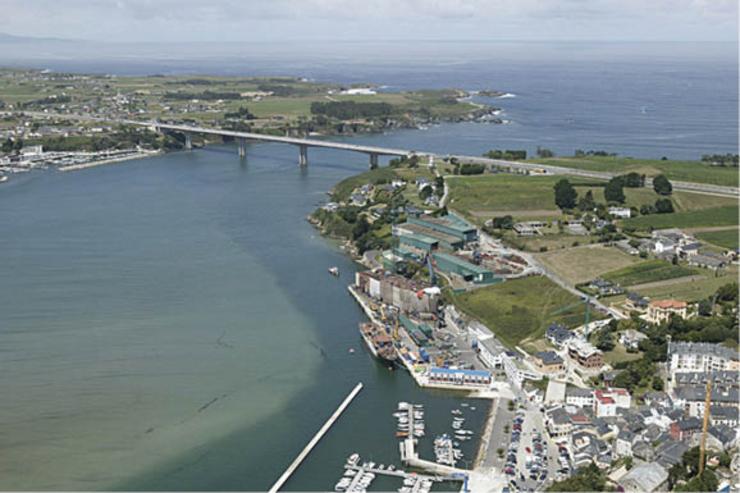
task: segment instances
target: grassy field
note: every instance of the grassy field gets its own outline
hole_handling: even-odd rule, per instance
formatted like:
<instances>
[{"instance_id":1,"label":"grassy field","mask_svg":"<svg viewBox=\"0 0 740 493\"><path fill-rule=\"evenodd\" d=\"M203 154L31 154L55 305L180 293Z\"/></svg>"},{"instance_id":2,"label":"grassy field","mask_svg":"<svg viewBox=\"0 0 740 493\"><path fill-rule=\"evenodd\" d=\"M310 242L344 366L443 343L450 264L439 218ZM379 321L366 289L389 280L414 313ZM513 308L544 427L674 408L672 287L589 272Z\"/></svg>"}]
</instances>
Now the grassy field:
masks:
<instances>
[{"instance_id":1,"label":"grassy field","mask_svg":"<svg viewBox=\"0 0 740 493\"><path fill-rule=\"evenodd\" d=\"M698 233L696 236L700 239L709 243L728 249L737 249L739 246L738 236L739 232L738 229L728 229L730 230L715 231Z\"/></svg>"},{"instance_id":2,"label":"grassy field","mask_svg":"<svg viewBox=\"0 0 740 493\"><path fill-rule=\"evenodd\" d=\"M689 276L703 273L703 271L679 265L674 265L669 262L655 259L642 262L620 269L605 273L602 277L607 280L617 283L622 286L629 286Z\"/></svg>"},{"instance_id":3,"label":"grassy field","mask_svg":"<svg viewBox=\"0 0 740 493\"><path fill-rule=\"evenodd\" d=\"M564 177L558 176L530 176L506 174L485 174L473 176L451 176L447 178L450 189L450 206L468 216L485 219L498 215L509 214L522 220L551 217L559 215L559 210L554 201L554 184ZM736 201L731 198L676 191L671 197L676 211L683 212L722 207L736 207ZM625 188L626 206L639 208L644 205L653 205L660 196L651 188ZM585 184L583 178L569 177L581 197L590 190L597 202L605 203L604 188ZM666 220L661 215L635 219L636 223Z\"/></svg>"},{"instance_id":4,"label":"grassy field","mask_svg":"<svg viewBox=\"0 0 740 493\"><path fill-rule=\"evenodd\" d=\"M594 243L598 240L594 237L579 235L573 235L562 233L531 236L529 237L521 237L512 231L507 231L503 237L507 243L515 248L530 252L536 252L560 250L571 248L575 246Z\"/></svg>"},{"instance_id":5,"label":"grassy field","mask_svg":"<svg viewBox=\"0 0 740 493\"><path fill-rule=\"evenodd\" d=\"M630 266L637 263L641 259L629 255L615 248L598 245L599 246L573 248L537 254L536 257L559 276L572 284L588 281L605 273Z\"/></svg>"},{"instance_id":6,"label":"grassy field","mask_svg":"<svg viewBox=\"0 0 740 493\"><path fill-rule=\"evenodd\" d=\"M732 198L678 191L673 193L670 197L677 212L682 212L694 210L727 206L734 206L737 201ZM639 208L644 205L653 205L658 199L663 197L659 195L651 188L644 187L642 188L624 188L625 200L625 206ZM579 197L583 195L590 189L597 202L605 203L604 192L604 187L576 187Z\"/></svg>"},{"instance_id":7,"label":"grassy field","mask_svg":"<svg viewBox=\"0 0 740 493\"><path fill-rule=\"evenodd\" d=\"M725 168L712 166L696 161L688 161L637 159L626 157L597 157L589 156L581 158L568 157L545 159L532 159L532 161L545 164L597 171L620 173L637 172L651 177L660 174L665 174L669 179L738 187L738 168Z\"/></svg>"},{"instance_id":8,"label":"grassy field","mask_svg":"<svg viewBox=\"0 0 740 493\"><path fill-rule=\"evenodd\" d=\"M673 298L692 302L707 298L714 293L719 287L737 280L738 272L737 266L732 266L716 275L710 271L706 271L706 277L681 283L676 283L668 285L635 290L640 294L655 299L660 299Z\"/></svg>"},{"instance_id":9,"label":"grassy field","mask_svg":"<svg viewBox=\"0 0 740 493\"><path fill-rule=\"evenodd\" d=\"M606 362L612 365L619 362L636 360L642 358L642 352L629 353L624 346L617 341L615 341L615 346L613 350L608 352L604 353L604 358Z\"/></svg>"},{"instance_id":10,"label":"grassy field","mask_svg":"<svg viewBox=\"0 0 740 493\"><path fill-rule=\"evenodd\" d=\"M564 290L545 277L535 276L521 279L512 280L496 285L453 296L454 302L460 309L484 323L506 344L513 347L526 338L540 339L549 323L558 322L570 326L577 326L583 323L585 307L576 296Z\"/></svg>"},{"instance_id":11,"label":"grassy field","mask_svg":"<svg viewBox=\"0 0 740 493\"><path fill-rule=\"evenodd\" d=\"M450 189L450 206L465 213L472 213L490 211L511 211L540 210L557 211L558 209L554 201L554 194L553 187L559 178L550 176L530 177L520 175L500 174L491 174L475 176L453 176L446 178Z\"/></svg>"},{"instance_id":12,"label":"grassy field","mask_svg":"<svg viewBox=\"0 0 740 493\"><path fill-rule=\"evenodd\" d=\"M669 214L656 214L628 219L624 221L623 225L633 227L639 230L647 230L652 227L653 229L676 228L708 227L721 226L734 226L738 225L738 209L737 205L729 205L727 206L710 208L685 212L681 212Z\"/></svg>"}]
</instances>

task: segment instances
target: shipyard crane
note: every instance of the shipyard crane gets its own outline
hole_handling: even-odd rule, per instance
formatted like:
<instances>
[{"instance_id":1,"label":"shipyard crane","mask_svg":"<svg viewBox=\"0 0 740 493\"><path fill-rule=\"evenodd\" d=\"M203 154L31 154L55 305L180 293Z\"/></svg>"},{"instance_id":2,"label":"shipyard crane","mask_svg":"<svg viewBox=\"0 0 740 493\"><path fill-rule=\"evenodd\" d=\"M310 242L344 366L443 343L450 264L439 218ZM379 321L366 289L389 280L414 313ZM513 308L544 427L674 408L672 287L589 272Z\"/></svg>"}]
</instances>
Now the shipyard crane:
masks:
<instances>
[{"instance_id":1,"label":"shipyard crane","mask_svg":"<svg viewBox=\"0 0 740 493\"><path fill-rule=\"evenodd\" d=\"M436 276L434 272L433 261L431 253L427 253L426 257L425 258L425 262L426 262L429 274L430 282L433 286L436 286Z\"/></svg>"},{"instance_id":2,"label":"shipyard crane","mask_svg":"<svg viewBox=\"0 0 740 493\"><path fill-rule=\"evenodd\" d=\"M550 314L551 316L558 315L578 306L582 303L585 303L584 326L587 326L590 322L590 311L591 301L588 296L584 296L582 299L575 303L561 307L555 311Z\"/></svg>"}]
</instances>

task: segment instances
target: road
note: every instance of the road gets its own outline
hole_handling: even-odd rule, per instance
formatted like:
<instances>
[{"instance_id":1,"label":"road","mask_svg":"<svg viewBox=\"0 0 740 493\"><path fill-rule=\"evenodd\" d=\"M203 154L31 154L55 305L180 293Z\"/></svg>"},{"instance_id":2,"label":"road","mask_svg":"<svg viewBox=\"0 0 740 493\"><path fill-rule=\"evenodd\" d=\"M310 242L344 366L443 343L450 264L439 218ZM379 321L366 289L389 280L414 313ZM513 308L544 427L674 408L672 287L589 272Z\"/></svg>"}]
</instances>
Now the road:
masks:
<instances>
[{"instance_id":1,"label":"road","mask_svg":"<svg viewBox=\"0 0 740 493\"><path fill-rule=\"evenodd\" d=\"M588 295L578 290L565 280L552 271L548 269L531 255L520 250L509 249L509 250L525 259L534 269L537 273L543 274L559 286L581 299ZM596 298L589 296L590 304L598 310L611 315L618 319L623 319L627 317L620 312L603 304ZM495 244L495 240L488 235L481 232L481 243L491 244Z\"/></svg>"},{"instance_id":2,"label":"road","mask_svg":"<svg viewBox=\"0 0 740 493\"><path fill-rule=\"evenodd\" d=\"M593 179L608 180L617 174L541 164L532 162L509 161L476 156L441 154L419 150L411 150L359 145L324 140L287 137L193 126L162 123L157 121L142 121L125 119L103 118L88 115L47 113L41 112L22 112L27 115L36 117L74 119L92 121L111 124L131 125L164 129L180 132L227 136L229 137L268 142L276 142L309 147L320 147L359 152L374 155L408 156L414 154L422 156L429 156L433 159L454 158L465 162L482 164L489 167L496 167L522 171L543 170L550 174L561 175L565 174ZM692 182L672 181L673 189L735 198L740 195L740 188ZM652 186L652 179L648 178L645 186Z\"/></svg>"},{"instance_id":3,"label":"road","mask_svg":"<svg viewBox=\"0 0 740 493\"><path fill-rule=\"evenodd\" d=\"M497 167L523 171L540 170L545 170L548 174L561 175L568 175L608 181L619 173L603 172L542 164L531 162L510 161L486 158L474 156L454 155L453 157L461 161ZM722 196L737 197L740 193L740 188L692 182L676 181L670 180L674 190L687 191ZM647 177L645 187L652 187L652 179Z\"/></svg>"}]
</instances>

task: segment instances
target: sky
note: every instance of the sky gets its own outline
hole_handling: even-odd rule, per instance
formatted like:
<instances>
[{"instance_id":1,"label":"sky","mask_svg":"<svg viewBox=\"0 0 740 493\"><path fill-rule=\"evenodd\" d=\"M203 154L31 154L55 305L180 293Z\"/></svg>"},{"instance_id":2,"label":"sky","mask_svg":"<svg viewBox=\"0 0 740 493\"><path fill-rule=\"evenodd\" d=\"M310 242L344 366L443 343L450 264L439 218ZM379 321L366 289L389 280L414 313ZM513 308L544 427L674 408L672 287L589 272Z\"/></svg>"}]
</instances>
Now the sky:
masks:
<instances>
[{"instance_id":1,"label":"sky","mask_svg":"<svg viewBox=\"0 0 740 493\"><path fill-rule=\"evenodd\" d=\"M0 0L1 32L12 35L105 41L176 42L233 41L257 41L270 42L308 40L341 41L396 40L537 40L660 41L738 41L738 0Z\"/></svg>"}]
</instances>

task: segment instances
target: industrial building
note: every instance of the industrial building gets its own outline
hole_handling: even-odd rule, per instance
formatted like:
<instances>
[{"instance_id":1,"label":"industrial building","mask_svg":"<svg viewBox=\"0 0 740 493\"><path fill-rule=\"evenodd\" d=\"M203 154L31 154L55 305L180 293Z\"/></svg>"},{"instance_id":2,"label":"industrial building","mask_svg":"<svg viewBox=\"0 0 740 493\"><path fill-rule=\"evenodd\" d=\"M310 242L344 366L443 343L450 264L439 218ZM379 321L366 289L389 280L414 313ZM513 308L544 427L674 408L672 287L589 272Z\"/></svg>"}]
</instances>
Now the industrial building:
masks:
<instances>
[{"instance_id":1,"label":"industrial building","mask_svg":"<svg viewBox=\"0 0 740 493\"><path fill-rule=\"evenodd\" d=\"M393 227L393 236L397 238L399 248L406 249L420 257L427 253L440 249L455 250L462 248L466 243L478 240L478 233L477 228L453 213L447 215L437 217L428 215L414 216L409 216L407 222Z\"/></svg>"},{"instance_id":2,"label":"industrial building","mask_svg":"<svg viewBox=\"0 0 740 493\"><path fill-rule=\"evenodd\" d=\"M404 277L394 274L390 274L380 271L365 271L355 273L355 284L360 291L370 297L395 306L404 312L437 312L440 295L440 290L425 283L410 280Z\"/></svg>"},{"instance_id":3,"label":"industrial building","mask_svg":"<svg viewBox=\"0 0 740 493\"><path fill-rule=\"evenodd\" d=\"M489 386L492 380L491 373L486 370L471 370L443 368L434 367L429 370L428 378L431 383L438 383L458 385L474 385Z\"/></svg>"},{"instance_id":4,"label":"industrial building","mask_svg":"<svg viewBox=\"0 0 740 493\"><path fill-rule=\"evenodd\" d=\"M471 263L454 255L442 253L433 253L432 256L436 268L445 273L456 274L463 278L464 280L478 284L490 284L500 282L500 279L495 277L492 271Z\"/></svg>"}]
</instances>

